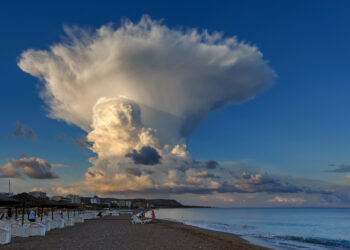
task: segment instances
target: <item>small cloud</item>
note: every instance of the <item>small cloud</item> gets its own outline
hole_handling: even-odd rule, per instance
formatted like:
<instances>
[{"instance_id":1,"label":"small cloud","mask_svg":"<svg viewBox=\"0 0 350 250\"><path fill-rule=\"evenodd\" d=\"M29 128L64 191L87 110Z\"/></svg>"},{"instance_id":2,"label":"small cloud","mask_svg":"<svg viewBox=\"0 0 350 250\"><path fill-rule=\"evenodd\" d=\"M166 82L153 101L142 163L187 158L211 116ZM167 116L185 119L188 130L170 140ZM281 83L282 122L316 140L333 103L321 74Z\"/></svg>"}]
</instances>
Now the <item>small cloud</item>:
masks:
<instances>
[{"instance_id":1,"label":"small cloud","mask_svg":"<svg viewBox=\"0 0 350 250\"><path fill-rule=\"evenodd\" d=\"M73 138L74 145L79 148L89 148L93 146L93 144L91 142L87 141L86 136L80 136L79 138L75 139Z\"/></svg>"},{"instance_id":2,"label":"small cloud","mask_svg":"<svg viewBox=\"0 0 350 250\"><path fill-rule=\"evenodd\" d=\"M219 194L215 193L217 194L205 195L201 195L199 196L200 200L208 202L218 202L231 203L235 202L235 199L231 197L226 195L227 194Z\"/></svg>"},{"instance_id":3,"label":"small cloud","mask_svg":"<svg viewBox=\"0 0 350 250\"><path fill-rule=\"evenodd\" d=\"M160 161L161 157L158 152L158 151L153 148L149 146L144 146L138 151L134 150L131 152L125 155L125 157L131 158L134 162L135 164L152 165L158 164Z\"/></svg>"},{"instance_id":4,"label":"small cloud","mask_svg":"<svg viewBox=\"0 0 350 250\"><path fill-rule=\"evenodd\" d=\"M219 179L222 177L218 176L217 176L213 174L211 174L206 171L203 171L194 173L193 174L194 177L211 178L215 178Z\"/></svg>"},{"instance_id":5,"label":"small cloud","mask_svg":"<svg viewBox=\"0 0 350 250\"><path fill-rule=\"evenodd\" d=\"M33 179L47 179L60 178L52 169L52 165L44 160L39 158L32 157L30 158L24 158L17 160L13 160L0 168L1 177L14 178L18 177L22 178L26 176Z\"/></svg>"},{"instance_id":6,"label":"small cloud","mask_svg":"<svg viewBox=\"0 0 350 250\"><path fill-rule=\"evenodd\" d=\"M288 198L277 196L273 199L268 200L268 202L277 203L303 203L307 201L301 198Z\"/></svg>"},{"instance_id":7,"label":"small cloud","mask_svg":"<svg viewBox=\"0 0 350 250\"><path fill-rule=\"evenodd\" d=\"M66 134L61 134L56 136L55 135L55 139L61 139L67 142L73 143L76 147L81 148L90 148L92 145L92 143L88 141L87 142L86 136L83 136L83 135L78 138L74 138L70 136L64 135Z\"/></svg>"},{"instance_id":8,"label":"small cloud","mask_svg":"<svg viewBox=\"0 0 350 250\"><path fill-rule=\"evenodd\" d=\"M13 133L14 136L17 137L23 137L29 140L32 140L37 141L37 138L35 133L31 128L26 125L22 124L19 122L17 122L16 125L16 127Z\"/></svg>"},{"instance_id":9,"label":"small cloud","mask_svg":"<svg viewBox=\"0 0 350 250\"><path fill-rule=\"evenodd\" d=\"M205 162L205 167L208 169L216 169L219 165L219 163L213 160L210 160Z\"/></svg>"},{"instance_id":10,"label":"small cloud","mask_svg":"<svg viewBox=\"0 0 350 250\"><path fill-rule=\"evenodd\" d=\"M148 175L151 175L155 173L154 171L150 170L143 170L144 173Z\"/></svg>"},{"instance_id":11,"label":"small cloud","mask_svg":"<svg viewBox=\"0 0 350 250\"><path fill-rule=\"evenodd\" d=\"M97 176L93 173L89 171L86 173L92 177L93 177Z\"/></svg>"},{"instance_id":12,"label":"small cloud","mask_svg":"<svg viewBox=\"0 0 350 250\"><path fill-rule=\"evenodd\" d=\"M14 136L19 137L24 137L25 135L25 127L21 124L18 123L16 126L16 128L13 134Z\"/></svg>"},{"instance_id":13,"label":"small cloud","mask_svg":"<svg viewBox=\"0 0 350 250\"><path fill-rule=\"evenodd\" d=\"M30 191L30 192L34 192L38 191L43 192L44 190L44 188L42 187L33 187Z\"/></svg>"},{"instance_id":14,"label":"small cloud","mask_svg":"<svg viewBox=\"0 0 350 250\"><path fill-rule=\"evenodd\" d=\"M0 168L1 175L2 173L1 177L11 178L15 178L20 177L18 178L23 178L23 177L20 172L19 172L15 169L13 167L11 163L7 163Z\"/></svg>"},{"instance_id":15,"label":"small cloud","mask_svg":"<svg viewBox=\"0 0 350 250\"><path fill-rule=\"evenodd\" d=\"M69 168L69 166L64 164L56 163L52 164L51 163L52 168Z\"/></svg>"},{"instance_id":16,"label":"small cloud","mask_svg":"<svg viewBox=\"0 0 350 250\"><path fill-rule=\"evenodd\" d=\"M336 167L336 168L331 170L327 170L326 172L341 173L350 173L350 165L343 164L339 165L333 164L329 164L329 166Z\"/></svg>"},{"instance_id":17,"label":"small cloud","mask_svg":"<svg viewBox=\"0 0 350 250\"><path fill-rule=\"evenodd\" d=\"M94 145L86 139L86 136L82 135L78 138L74 138L70 136L68 136L64 134L60 134L60 135L55 136L55 139L60 139L72 144L77 148L86 156L90 155L89 154L88 150L85 149L92 149L90 148Z\"/></svg>"},{"instance_id":18,"label":"small cloud","mask_svg":"<svg viewBox=\"0 0 350 250\"><path fill-rule=\"evenodd\" d=\"M142 172L137 168L133 168L129 167L131 168L126 168L125 171L126 172L131 175L136 176L141 176L142 174Z\"/></svg>"}]
</instances>

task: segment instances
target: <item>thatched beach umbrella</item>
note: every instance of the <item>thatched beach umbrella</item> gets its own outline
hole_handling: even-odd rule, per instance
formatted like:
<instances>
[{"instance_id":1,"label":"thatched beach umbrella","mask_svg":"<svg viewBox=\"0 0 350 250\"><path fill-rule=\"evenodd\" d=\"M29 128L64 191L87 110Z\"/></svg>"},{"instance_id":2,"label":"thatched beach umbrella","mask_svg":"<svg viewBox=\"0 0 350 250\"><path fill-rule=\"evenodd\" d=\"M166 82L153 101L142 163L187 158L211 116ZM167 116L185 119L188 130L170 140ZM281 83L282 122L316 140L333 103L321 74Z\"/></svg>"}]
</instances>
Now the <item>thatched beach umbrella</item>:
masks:
<instances>
[{"instance_id":1,"label":"thatched beach umbrella","mask_svg":"<svg viewBox=\"0 0 350 250\"><path fill-rule=\"evenodd\" d=\"M57 202L59 208L66 208L67 210L67 214L69 219L69 209L75 209L80 207L80 204L70 203L64 201L61 201Z\"/></svg>"},{"instance_id":2,"label":"thatched beach umbrella","mask_svg":"<svg viewBox=\"0 0 350 250\"><path fill-rule=\"evenodd\" d=\"M19 202L18 201L14 199L1 194L0 195L0 206L11 207L19 204Z\"/></svg>"},{"instance_id":3,"label":"thatched beach umbrella","mask_svg":"<svg viewBox=\"0 0 350 250\"><path fill-rule=\"evenodd\" d=\"M26 208L40 207L43 203L42 200L35 197L27 193L21 193L14 196L12 197L16 200L21 204L17 205L18 207L22 207L22 226L24 222L25 207Z\"/></svg>"},{"instance_id":4,"label":"thatched beach umbrella","mask_svg":"<svg viewBox=\"0 0 350 250\"><path fill-rule=\"evenodd\" d=\"M10 207L17 207L15 206L19 204L19 202L18 201L12 198L0 194L0 206L3 207L8 207L10 209L11 209ZM17 208L15 209L16 213L16 220L17 218Z\"/></svg>"},{"instance_id":5,"label":"thatched beach umbrella","mask_svg":"<svg viewBox=\"0 0 350 250\"><path fill-rule=\"evenodd\" d=\"M20 202L19 203L23 206L22 207L24 206L28 208L36 207L40 207L42 204L43 203L42 200L35 197L27 193L21 193L14 196L12 197L16 200Z\"/></svg>"}]
</instances>

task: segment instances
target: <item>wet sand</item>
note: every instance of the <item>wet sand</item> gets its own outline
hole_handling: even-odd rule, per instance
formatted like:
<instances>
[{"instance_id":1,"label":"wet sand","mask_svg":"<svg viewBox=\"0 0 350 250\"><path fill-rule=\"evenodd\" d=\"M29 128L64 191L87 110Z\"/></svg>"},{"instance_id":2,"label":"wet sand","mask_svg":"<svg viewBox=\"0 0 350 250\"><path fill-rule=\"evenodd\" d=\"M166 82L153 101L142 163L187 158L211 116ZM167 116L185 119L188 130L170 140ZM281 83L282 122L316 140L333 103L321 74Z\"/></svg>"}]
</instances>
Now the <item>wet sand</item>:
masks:
<instances>
[{"instance_id":1,"label":"wet sand","mask_svg":"<svg viewBox=\"0 0 350 250\"><path fill-rule=\"evenodd\" d=\"M100 249L182 249L180 250L190 249L267 249L262 247L249 244L248 242L236 235L212 231L184 225L179 223L157 220L149 224L137 225L131 224L129 215L121 215L117 217L105 217L100 219L88 220L81 224L77 224L73 227L53 230L47 233L45 237L41 237L37 236L25 238L19 237L13 237L9 245L0 246L0 249Z\"/></svg>"}]
</instances>

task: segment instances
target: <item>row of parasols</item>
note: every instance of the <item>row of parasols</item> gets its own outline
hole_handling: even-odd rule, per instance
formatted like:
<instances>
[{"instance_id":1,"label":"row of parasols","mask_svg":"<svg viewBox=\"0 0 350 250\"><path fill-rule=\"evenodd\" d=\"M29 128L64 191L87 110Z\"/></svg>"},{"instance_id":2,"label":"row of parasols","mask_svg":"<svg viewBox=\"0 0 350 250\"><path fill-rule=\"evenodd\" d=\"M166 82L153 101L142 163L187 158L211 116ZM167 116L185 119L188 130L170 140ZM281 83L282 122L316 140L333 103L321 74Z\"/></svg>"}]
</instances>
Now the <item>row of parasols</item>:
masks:
<instances>
[{"instance_id":1,"label":"row of parasols","mask_svg":"<svg viewBox=\"0 0 350 250\"><path fill-rule=\"evenodd\" d=\"M0 194L0 207L15 208L15 218L17 219L19 209L25 215L25 210L29 208L37 208L41 215L41 220L42 218L44 209L49 210L47 209L51 209L51 215L53 220L53 214L55 209L67 209L68 216L69 218L69 210L73 210L74 216L77 209L79 211L80 204L69 203L62 201L55 201L47 199L37 198L27 193L21 193L11 197L9 197ZM24 216L22 216L22 223L23 225Z\"/></svg>"}]
</instances>

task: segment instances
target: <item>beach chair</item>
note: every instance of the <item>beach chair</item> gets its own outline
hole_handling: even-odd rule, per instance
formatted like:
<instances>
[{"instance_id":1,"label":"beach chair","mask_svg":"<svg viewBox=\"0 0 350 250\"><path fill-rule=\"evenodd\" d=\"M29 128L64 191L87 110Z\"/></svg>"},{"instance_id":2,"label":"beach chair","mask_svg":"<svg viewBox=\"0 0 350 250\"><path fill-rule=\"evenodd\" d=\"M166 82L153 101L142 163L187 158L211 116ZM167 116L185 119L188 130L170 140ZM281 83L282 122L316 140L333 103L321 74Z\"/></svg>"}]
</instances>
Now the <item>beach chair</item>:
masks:
<instances>
[{"instance_id":1,"label":"beach chair","mask_svg":"<svg viewBox=\"0 0 350 250\"><path fill-rule=\"evenodd\" d=\"M23 237L27 237L30 236L30 232L31 233L29 228L29 224L26 224L22 225L18 223L16 224L12 224L11 227L11 236Z\"/></svg>"},{"instance_id":2,"label":"beach chair","mask_svg":"<svg viewBox=\"0 0 350 250\"><path fill-rule=\"evenodd\" d=\"M52 224L53 226L52 220L48 218L44 218L42 222L40 222L46 226L46 231L50 231L52 228Z\"/></svg>"},{"instance_id":3,"label":"beach chair","mask_svg":"<svg viewBox=\"0 0 350 250\"><path fill-rule=\"evenodd\" d=\"M45 236L46 232L46 226L44 224L37 222L32 222L32 224L31 222L29 226L30 232L30 236Z\"/></svg>"},{"instance_id":4,"label":"beach chair","mask_svg":"<svg viewBox=\"0 0 350 250\"><path fill-rule=\"evenodd\" d=\"M97 217L97 212L87 211L84 215L84 219L88 220L89 219L93 219Z\"/></svg>"},{"instance_id":5,"label":"beach chair","mask_svg":"<svg viewBox=\"0 0 350 250\"><path fill-rule=\"evenodd\" d=\"M50 230L52 230L58 228L57 222L56 222L54 218L54 220L50 219Z\"/></svg>"},{"instance_id":6,"label":"beach chair","mask_svg":"<svg viewBox=\"0 0 350 250\"><path fill-rule=\"evenodd\" d=\"M80 215L76 216L74 218L75 223L84 223L84 216Z\"/></svg>"},{"instance_id":7,"label":"beach chair","mask_svg":"<svg viewBox=\"0 0 350 250\"><path fill-rule=\"evenodd\" d=\"M65 225L65 220L59 217L57 217L52 221L53 223L53 227L56 228L63 228L67 225Z\"/></svg>"},{"instance_id":8,"label":"beach chair","mask_svg":"<svg viewBox=\"0 0 350 250\"><path fill-rule=\"evenodd\" d=\"M73 226L75 225L75 222L73 218L71 217L69 218L65 218L65 219L66 226L70 226L68 227Z\"/></svg>"},{"instance_id":9,"label":"beach chair","mask_svg":"<svg viewBox=\"0 0 350 250\"><path fill-rule=\"evenodd\" d=\"M11 239L11 226L6 223L0 223L0 244L6 244L10 243Z\"/></svg>"},{"instance_id":10,"label":"beach chair","mask_svg":"<svg viewBox=\"0 0 350 250\"><path fill-rule=\"evenodd\" d=\"M134 224L144 224L152 222L152 219L148 219L148 218L144 220L140 219L138 216L134 215L133 214L131 223Z\"/></svg>"},{"instance_id":11,"label":"beach chair","mask_svg":"<svg viewBox=\"0 0 350 250\"><path fill-rule=\"evenodd\" d=\"M119 216L119 214L120 214L118 210L114 210L112 211L111 212L111 216Z\"/></svg>"}]
</instances>

